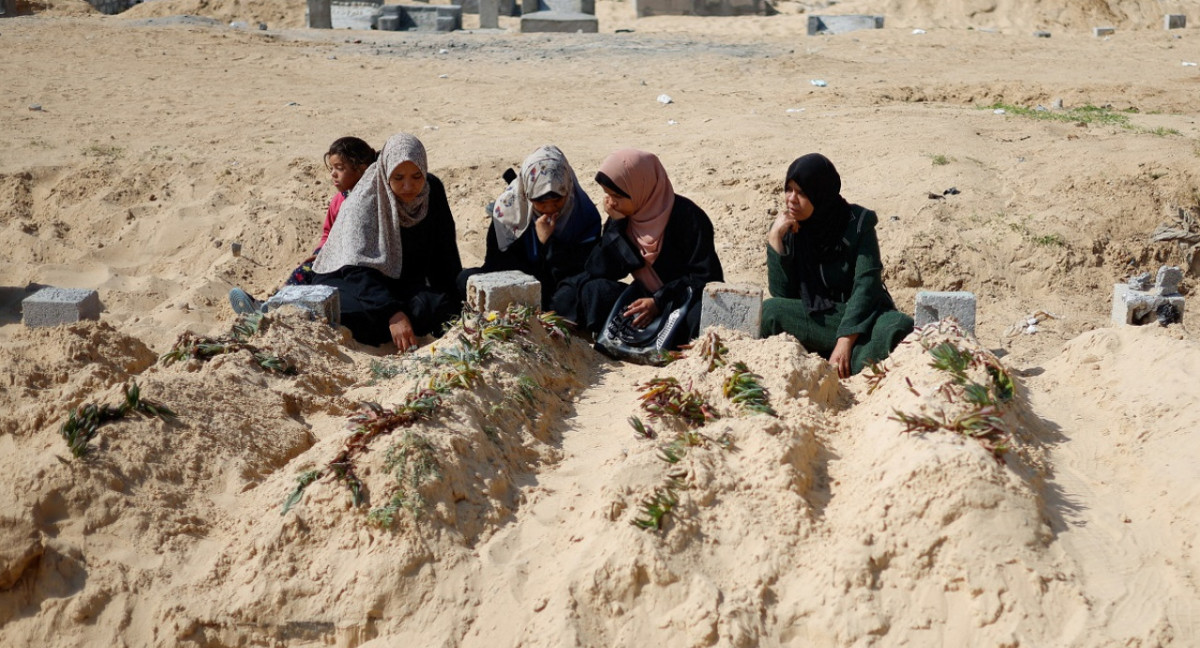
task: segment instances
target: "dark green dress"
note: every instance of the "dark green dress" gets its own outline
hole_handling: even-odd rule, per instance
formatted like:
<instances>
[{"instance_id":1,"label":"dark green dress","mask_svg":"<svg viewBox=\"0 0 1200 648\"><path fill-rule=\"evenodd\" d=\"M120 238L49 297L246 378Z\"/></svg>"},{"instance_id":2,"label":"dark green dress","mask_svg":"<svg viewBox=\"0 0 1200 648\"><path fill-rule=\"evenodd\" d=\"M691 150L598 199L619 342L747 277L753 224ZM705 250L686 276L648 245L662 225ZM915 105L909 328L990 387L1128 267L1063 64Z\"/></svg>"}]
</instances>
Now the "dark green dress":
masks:
<instances>
[{"instance_id":1,"label":"dark green dress","mask_svg":"<svg viewBox=\"0 0 1200 648\"><path fill-rule=\"evenodd\" d=\"M783 239L784 255L767 245L768 284L771 297L764 301L761 328L763 337L785 332L795 336L807 350L828 359L839 337L859 334L851 354L851 372L857 375L867 364L885 359L899 342L913 330L914 323L911 317L897 310L882 280L882 262L875 230L878 218L874 212L857 205L850 205L852 214L843 237L840 253L819 264L819 273L834 302L833 308L823 312L811 312L801 298L799 260L796 253L795 238L804 232L786 234Z\"/></svg>"}]
</instances>

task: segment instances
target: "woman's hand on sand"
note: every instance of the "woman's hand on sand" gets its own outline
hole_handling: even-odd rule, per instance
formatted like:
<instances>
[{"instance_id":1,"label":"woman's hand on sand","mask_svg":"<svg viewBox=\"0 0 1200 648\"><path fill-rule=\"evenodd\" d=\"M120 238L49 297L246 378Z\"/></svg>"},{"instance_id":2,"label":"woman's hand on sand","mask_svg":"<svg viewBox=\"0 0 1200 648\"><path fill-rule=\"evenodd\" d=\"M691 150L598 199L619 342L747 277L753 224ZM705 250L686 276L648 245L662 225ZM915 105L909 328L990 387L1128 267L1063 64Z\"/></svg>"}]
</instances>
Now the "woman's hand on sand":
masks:
<instances>
[{"instance_id":1,"label":"woman's hand on sand","mask_svg":"<svg viewBox=\"0 0 1200 648\"><path fill-rule=\"evenodd\" d=\"M638 328L643 328L651 323L660 312L653 298L647 297L632 301L623 313L623 316L633 318L632 324Z\"/></svg>"},{"instance_id":2,"label":"woman's hand on sand","mask_svg":"<svg viewBox=\"0 0 1200 648\"><path fill-rule=\"evenodd\" d=\"M852 350L858 335L847 336L838 338L833 351L830 356L830 364L837 370L839 378L843 379L848 378L851 374L851 368L850 363Z\"/></svg>"},{"instance_id":3,"label":"woman's hand on sand","mask_svg":"<svg viewBox=\"0 0 1200 648\"><path fill-rule=\"evenodd\" d=\"M402 312L396 312L389 320L389 330L393 341L401 354L416 346L417 340L410 321L406 314Z\"/></svg>"},{"instance_id":4,"label":"woman's hand on sand","mask_svg":"<svg viewBox=\"0 0 1200 648\"><path fill-rule=\"evenodd\" d=\"M783 237L788 233L794 233L798 231L800 223L789 215L787 210L783 210L776 217L769 230L768 239L769 244L778 254L783 254Z\"/></svg>"},{"instance_id":5,"label":"woman's hand on sand","mask_svg":"<svg viewBox=\"0 0 1200 648\"><path fill-rule=\"evenodd\" d=\"M536 235L541 243L545 244L553 233L560 213L556 212L551 214L542 214L535 222Z\"/></svg>"}]
</instances>

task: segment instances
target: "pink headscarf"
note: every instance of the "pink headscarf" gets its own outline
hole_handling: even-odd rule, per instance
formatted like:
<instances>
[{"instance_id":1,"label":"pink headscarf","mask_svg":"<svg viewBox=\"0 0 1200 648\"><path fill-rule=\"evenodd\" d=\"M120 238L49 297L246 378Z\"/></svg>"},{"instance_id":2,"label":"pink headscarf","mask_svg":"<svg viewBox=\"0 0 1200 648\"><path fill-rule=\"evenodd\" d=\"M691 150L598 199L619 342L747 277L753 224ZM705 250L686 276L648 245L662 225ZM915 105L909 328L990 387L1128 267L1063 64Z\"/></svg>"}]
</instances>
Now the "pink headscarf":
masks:
<instances>
[{"instance_id":1,"label":"pink headscarf","mask_svg":"<svg viewBox=\"0 0 1200 648\"><path fill-rule=\"evenodd\" d=\"M655 293L663 284L651 267L660 253L663 233L668 223L675 199L673 187L661 162L654 154L634 149L623 149L612 153L601 164L599 170L632 199L635 211L629 218L626 235L637 247L645 262L644 266L633 273L647 290Z\"/></svg>"}]
</instances>

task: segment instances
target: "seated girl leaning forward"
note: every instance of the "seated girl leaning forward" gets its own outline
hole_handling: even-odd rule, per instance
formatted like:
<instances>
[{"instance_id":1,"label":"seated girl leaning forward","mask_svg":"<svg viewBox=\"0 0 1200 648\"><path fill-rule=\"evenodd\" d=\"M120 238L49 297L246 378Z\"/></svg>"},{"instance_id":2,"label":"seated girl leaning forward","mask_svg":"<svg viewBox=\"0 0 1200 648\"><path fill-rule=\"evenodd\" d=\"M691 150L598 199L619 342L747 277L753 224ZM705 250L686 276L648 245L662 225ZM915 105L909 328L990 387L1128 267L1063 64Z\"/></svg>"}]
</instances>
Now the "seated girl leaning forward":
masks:
<instances>
[{"instance_id":1,"label":"seated girl leaning forward","mask_svg":"<svg viewBox=\"0 0 1200 648\"><path fill-rule=\"evenodd\" d=\"M842 378L860 372L866 364L884 359L913 328L913 319L897 309L883 282L881 258L875 228L878 216L871 210L847 203L840 194L841 180L833 164L821 154L809 154L795 160L788 169L785 184L786 207L775 220L768 233L767 265L770 296L763 304L761 331L763 337L785 332L795 336L806 349L828 359Z\"/></svg>"},{"instance_id":2,"label":"seated girl leaning forward","mask_svg":"<svg viewBox=\"0 0 1200 648\"><path fill-rule=\"evenodd\" d=\"M687 314L676 345L699 335L700 303L705 283L723 281L723 271L715 248L713 226L706 213L689 199L675 193L665 170L656 155L633 149L623 149L608 155L595 178L605 192L604 208L609 217L604 226L600 242L586 260L584 274L572 279L571 283L579 283L578 302L566 316L593 333L601 332L614 305L628 286L618 281L632 274L634 284L642 296L631 301L621 314L636 328L644 328L666 310L687 304Z\"/></svg>"},{"instance_id":3,"label":"seated girl leaning forward","mask_svg":"<svg viewBox=\"0 0 1200 648\"><path fill-rule=\"evenodd\" d=\"M454 281L462 269L456 241L455 226L442 182L427 171L426 152L421 142L412 135L400 134L392 136L343 204L329 236L313 264L315 284L339 288L342 324L349 328L357 341L374 346L393 341L402 353L416 345L416 337L437 332L461 311L461 302Z\"/></svg>"},{"instance_id":4,"label":"seated girl leaning forward","mask_svg":"<svg viewBox=\"0 0 1200 648\"><path fill-rule=\"evenodd\" d=\"M541 284L543 310L560 310L553 296L562 281L583 271L584 262L600 236L600 218L594 204L580 185L564 154L556 146L546 145L533 152L522 164L520 172L493 205L492 221L488 231L485 261L482 267L463 270L458 279L459 292L465 294L468 277L479 273L514 270L533 275Z\"/></svg>"}]
</instances>

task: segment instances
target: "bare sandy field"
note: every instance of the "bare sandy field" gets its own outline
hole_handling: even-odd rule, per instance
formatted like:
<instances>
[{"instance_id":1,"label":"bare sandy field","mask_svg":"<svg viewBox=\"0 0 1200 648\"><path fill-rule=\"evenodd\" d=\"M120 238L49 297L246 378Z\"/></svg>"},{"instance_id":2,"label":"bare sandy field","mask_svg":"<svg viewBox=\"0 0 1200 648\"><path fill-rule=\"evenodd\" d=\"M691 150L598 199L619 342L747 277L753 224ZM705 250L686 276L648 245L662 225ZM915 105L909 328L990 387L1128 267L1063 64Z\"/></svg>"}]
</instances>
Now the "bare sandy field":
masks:
<instances>
[{"instance_id":1,"label":"bare sandy field","mask_svg":"<svg viewBox=\"0 0 1200 648\"><path fill-rule=\"evenodd\" d=\"M1200 273L1200 32L1200 2L855 0L828 7L783 2L776 17L635 19L629 2L597 2L601 34L520 35L510 18L505 31L426 34L303 30L303 3L158 0L112 17L60 0L0 23L0 233L0 531L0 644L70 646L629 646L1190 646L1200 644L1200 388L1200 328L1185 314L1183 325L1110 326L1112 285L1167 264L1182 267L1187 300ZM421 137L451 199L465 266L482 262L488 203L504 188L500 173L546 142L562 147L595 199L601 194L589 179L608 152L629 145L658 153L677 188L711 215L727 280L765 286L765 237L789 161L817 150L837 163L847 199L876 210L889 290L910 314L918 290L971 290L979 300L974 337L945 324L918 331L876 372L839 382L828 366L784 336L757 341L720 329L666 368L616 364L536 315L469 316L443 338L403 356L356 345L343 332L282 312L211 360L162 357L190 340L228 336L235 321L225 295L235 285L265 296L314 245L332 189L321 156L334 138L354 134L376 145L402 130ZM97 289L105 308L100 321L40 330L21 325L20 301L41 285ZM99 427L84 457L74 457L61 432L73 409L122 403L135 381L144 399L170 407L174 420L130 415ZM807 38L807 12L886 13L887 29ZM677 379L676 401L705 402L709 418L654 417L644 406L658 379ZM741 362L767 390L773 415L740 408L725 388ZM1189 14L1189 29L1163 31L1166 12ZM229 28L231 20L269 23L266 31ZM295 372L275 372L263 357L282 358ZM1092 26L1116 26L1115 36L1094 38ZM1178 230L1174 240L1151 240L1163 226ZM950 351L962 369L933 366ZM634 525L662 515L659 530ZM636 435L630 416L652 428Z\"/></svg>"}]
</instances>

